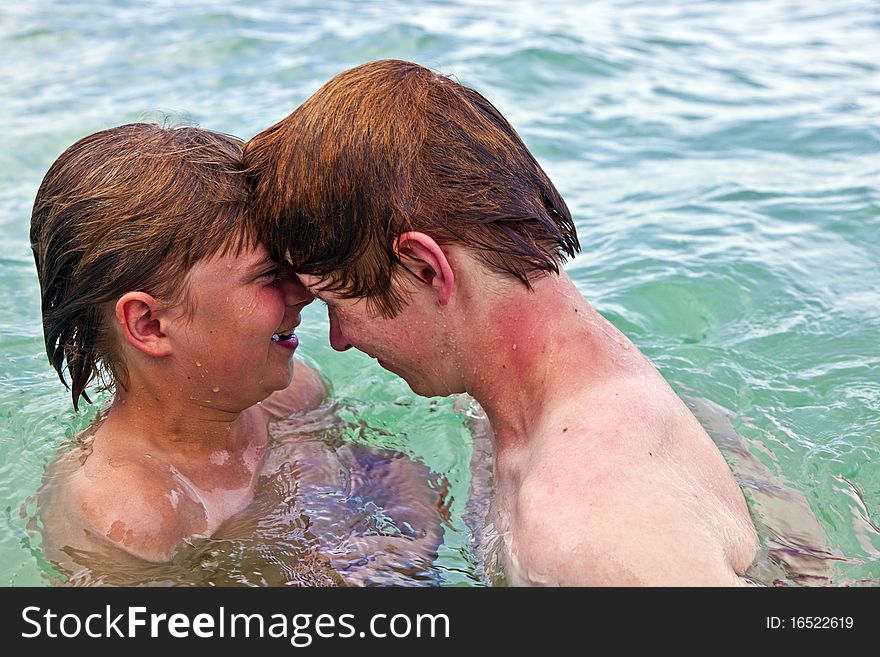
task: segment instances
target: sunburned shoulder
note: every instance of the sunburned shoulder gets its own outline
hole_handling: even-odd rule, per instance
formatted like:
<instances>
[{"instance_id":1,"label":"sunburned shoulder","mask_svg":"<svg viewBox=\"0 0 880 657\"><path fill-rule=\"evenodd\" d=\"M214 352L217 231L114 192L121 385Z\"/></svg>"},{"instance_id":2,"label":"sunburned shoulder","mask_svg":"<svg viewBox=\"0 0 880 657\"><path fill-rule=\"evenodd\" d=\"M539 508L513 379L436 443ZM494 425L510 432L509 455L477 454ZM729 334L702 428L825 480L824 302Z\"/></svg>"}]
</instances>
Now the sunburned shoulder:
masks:
<instances>
[{"instance_id":1,"label":"sunburned shoulder","mask_svg":"<svg viewBox=\"0 0 880 657\"><path fill-rule=\"evenodd\" d=\"M198 535L207 528L207 519L204 507L174 476L173 470L167 465L148 463L141 459L124 455L118 455L99 463L88 464L70 479L70 492L78 509L84 530L136 557L155 563L168 561L185 539Z\"/></svg>"},{"instance_id":2,"label":"sunburned shoulder","mask_svg":"<svg viewBox=\"0 0 880 657\"><path fill-rule=\"evenodd\" d=\"M653 425L660 417L680 415L686 408L662 376L652 367L647 364L637 372L610 373L600 381L584 385L575 381L570 393L553 404L551 416L561 419L566 418L570 420L582 419L591 427L600 422L622 426Z\"/></svg>"},{"instance_id":3,"label":"sunburned shoulder","mask_svg":"<svg viewBox=\"0 0 880 657\"><path fill-rule=\"evenodd\" d=\"M630 467L634 462L644 467L651 467L665 456L667 461L695 464L707 458L714 469L725 470L725 476L730 476L714 444L689 409L655 370L651 369L641 373L610 376L598 384L574 391L549 407L532 437L536 449L531 450L531 459L552 463L554 472L557 467L580 467L585 463L615 459L621 467Z\"/></svg>"}]
</instances>

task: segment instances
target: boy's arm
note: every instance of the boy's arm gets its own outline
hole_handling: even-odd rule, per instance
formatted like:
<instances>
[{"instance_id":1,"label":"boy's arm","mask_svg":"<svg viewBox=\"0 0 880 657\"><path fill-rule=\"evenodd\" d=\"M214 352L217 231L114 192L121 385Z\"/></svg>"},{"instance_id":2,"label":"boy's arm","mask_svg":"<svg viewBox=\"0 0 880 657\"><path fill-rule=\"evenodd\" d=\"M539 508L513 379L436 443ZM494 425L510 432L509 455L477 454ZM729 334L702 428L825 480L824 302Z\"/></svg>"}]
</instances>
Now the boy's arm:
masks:
<instances>
[{"instance_id":1,"label":"boy's arm","mask_svg":"<svg viewBox=\"0 0 880 657\"><path fill-rule=\"evenodd\" d=\"M405 455L374 448L359 447L356 451L359 455L359 463L375 481L362 492L356 488L351 492L355 497L360 493L372 497L373 501L401 532L397 535L383 535L354 532L344 537L339 545L327 545L323 551L333 565L349 584L361 586L376 585L411 585L418 580L425 584L439 585L438 575L432 565L437 558L439 548L443 541L444 524L449 524L451 499L446 478L435 475L424 464ZM357 481L359 473L356 468L352 473L352 480Z\"/></svg>"},{"instance_id":2,"label":"boy's arm","mask_svg":"<svg viewBox=\"0 0 880 657\"><path fill-rule=\"evenodd\" d=\"M274 418L284 418L296 412L307 410L317 407L327 399L330 389L330 384L320 373L299 359L295 359L293 378L287 388L277 391L261 402L260 406Z\"/></svg>"}]
</instances>

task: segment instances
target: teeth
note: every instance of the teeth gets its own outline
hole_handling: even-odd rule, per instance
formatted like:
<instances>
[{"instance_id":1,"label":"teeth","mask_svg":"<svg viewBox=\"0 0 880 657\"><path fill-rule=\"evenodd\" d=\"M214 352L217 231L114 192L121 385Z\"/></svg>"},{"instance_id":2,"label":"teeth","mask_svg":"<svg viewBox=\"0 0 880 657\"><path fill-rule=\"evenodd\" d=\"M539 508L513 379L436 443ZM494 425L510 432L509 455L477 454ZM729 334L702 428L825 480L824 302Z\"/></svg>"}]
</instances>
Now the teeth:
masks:
<instances>
[{"instance_id":1,"label":"teeth","mask_svg":"<svg viewBox=\"0 0 880 657\"><path fill-rule=\"evenodd\" d=\"M275 333L272 335L272 339L274 342L287 341L291 340L295 335L292 329L290 331L283 333Z\"/></svg>"}]
</instances>

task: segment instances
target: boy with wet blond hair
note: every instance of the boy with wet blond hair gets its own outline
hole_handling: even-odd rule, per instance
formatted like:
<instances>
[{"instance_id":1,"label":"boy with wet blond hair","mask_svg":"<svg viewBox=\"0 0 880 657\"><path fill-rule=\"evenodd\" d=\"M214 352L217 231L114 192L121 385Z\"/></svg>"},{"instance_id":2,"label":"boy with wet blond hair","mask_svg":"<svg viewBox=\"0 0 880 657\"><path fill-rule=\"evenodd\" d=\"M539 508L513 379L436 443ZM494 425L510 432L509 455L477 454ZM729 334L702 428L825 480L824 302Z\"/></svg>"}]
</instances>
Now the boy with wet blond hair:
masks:
<instances>
[{"instance_id":1,"label":"boy with wet blond hair","mask_svg":"<svg viewBox=\"0 0 880 657\"><path fill-rule=\"evenodd\" d=\"M221 523L249 505L268 441L267 421L321 403L327 388L315 371L293 360L301 309L313 298L281 263L272 260L257 240L248 218L247 191L241 171L241 141L231 136L191 127L173 129L135 123L89 135L68 148L49 169L37 193L31 221L31 239L41 290L44 333L49 359L77 406L91 384L100 383L114 391L112 402L88 431L52 466L40 499L46 552L62 561L73 553L112 547L151 562L167 561L184 542L212 535Z\"/></svg>"}]
</instances>

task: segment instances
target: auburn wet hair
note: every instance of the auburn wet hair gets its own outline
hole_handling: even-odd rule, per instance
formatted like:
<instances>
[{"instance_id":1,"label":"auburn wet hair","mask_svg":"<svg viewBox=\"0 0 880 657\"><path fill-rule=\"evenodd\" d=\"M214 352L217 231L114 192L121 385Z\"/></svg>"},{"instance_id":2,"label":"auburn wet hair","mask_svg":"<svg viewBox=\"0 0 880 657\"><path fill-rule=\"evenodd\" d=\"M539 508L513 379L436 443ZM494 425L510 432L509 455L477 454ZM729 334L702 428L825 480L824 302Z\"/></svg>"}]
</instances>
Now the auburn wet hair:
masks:
<instances>
[{"instance_id":1,"label":"auburn wet hair","mask_svg":"<svg viewBox=\"0 0 880 657\"><path fill-rule=\"evenodd\" d=\"M47 353L62 382L70 389L75 409L81 396L90 401L85 389L94 382L126 385L126 373L109 326L113 303L127 291L143 291L172 304L183 299L182 279L194 264L205 257L253 243L252 227L247 220L247 189L241 165L242 142L235 137L191 127L171 129L149 124L130 124L89 135L72 145L51 165L37 193L31 218L30 237L41 289L44 336Z\"/></svg>"},{"instance_id":2,"label":"auburn wet hair","mask_svg":"<svg viewBox=\"0 0 880 657\"><path fill-rule=\"evenodd\" d=\"M252 188L252 211L259 238L276 259L290 258L298 271L326 278L329 289L347 297L366 297L384 316L394 316L402 302L400 290L390 284L400 264L392 248L396 236L407 231L423 231L441 244L455 242L469 247L490 270L517 278L526 286L537 272L558 272L560 264L580 251L575 226L564 200L509 123L489 101L472 89L411 62L386 59L358 66L334 77L288 117L254 137L245 147L244 160Z\"/></svg>"}]
</instances>

